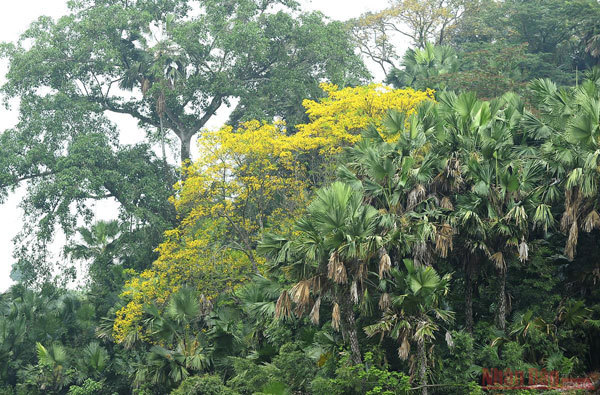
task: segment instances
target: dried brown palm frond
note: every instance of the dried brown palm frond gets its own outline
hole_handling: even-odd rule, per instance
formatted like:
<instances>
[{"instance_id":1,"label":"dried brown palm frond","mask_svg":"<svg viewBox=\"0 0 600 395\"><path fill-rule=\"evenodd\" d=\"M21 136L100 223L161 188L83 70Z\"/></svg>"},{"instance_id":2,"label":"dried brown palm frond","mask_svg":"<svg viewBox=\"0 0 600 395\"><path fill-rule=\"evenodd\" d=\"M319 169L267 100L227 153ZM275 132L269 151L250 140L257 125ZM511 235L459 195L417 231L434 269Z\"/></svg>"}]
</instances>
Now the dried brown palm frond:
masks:
<instances>
[{"instance_id":1,"label":"dried brown palm frond","mask_svg":"<svg viewBox=\"0 0 600 395\"><path fill-rule=\"evenodd\" d=\"M347 283L347 272L344 263L340 261L338 251L334 251L331 255L329 260L328 267L328 278L339 284L343 284Z\"/></svg>"},{"instance_id":2,"label":"dried brown palm frond","mask_svg":"<svg viewBox=\"0 0 600 395\"><path fill-rule=\"evenodd\" d=\"M450 198L446 196L445 196L441 199L440 206L441 208L449 210L454 210L454 207Z\"/></svg>"},{"instance_id":3,"label":"dried brown palm frond","mask_svg":"<svg viewBox=\"0 0 600 395\"><path fill-rule=\"evenodd\" d=\"M300 317L303 315L305 310L307 309L310 302L310 280L304 280L299 282L290 290L291 298L297 304L295 311L297 316Z\"/></svg>"},{"instance_id":4,"label":"dried brown palm frond","mask_svg":"<svg viewBox=\"0 0 600 395\"><path fill-rule=\"evenodd\" d=\"M568 237L565 248L565 254L569 260L573 260L576 252L576 248L578 240L578 223L576 219L572 224L569 231Z\"/></svg>"},{"instance_id":5,"label":"dried brown palm frond","mask_svg":"<svg viewBox=\"0 0 600 395\"><path fill-rule=\"evenodd\" d=\"M313 306L309 315L310 320L313 324L317 325L319 324L320 312L321 297L318 297Z\"/></svg>"},{"instance_id":6,"label":"dried brown palm frond","mask_svg":"<svg viewBox=\"0 0 600 395\"><path fill-rule=\"evenodd\" d=\"M334 330L339 331L340 327L340 322L341 318L340 313L340 308L338 303L334 303L332 314L332 326Z\"/></svg>"},{"instance_id":7,"label":"dried brown palm frond","mask_svg":"<svg viewBox=\"0 0 600 395\"><path fill-rule=\"evenodd\" d=\"M344 263L340 261L338 252L334 251L331 255L329 260L328 267L328 278L339 284L343 284L347 283L347 272Z\"/></svg>"},{"instance_id":8,"label":"dried brown palm frond","mask_svg":"<svg viewBox=\"0 0 600 395\"><path fill-rule=\"evenodd\" d=\"M561 218L560 226L562 232L566 232L569 227L574 219L572 211L572 199L573 193L571 189L567 189L565 192L565 209Z\"/></svg>"},{"instance_id":9,"label":"dried brown palm frond","mask_svg":"<svg viewBox=\"0 0 600 395\"><path fill-rule=\"evenodd\" d=\"M426 191L423 185L419 184L410 192L409 192L407 200L407 207L413 207L415 206L422 201L426 194Z\"/></svg>"},{"instance_id":10,"label":"dried brown palm frond","mask_svg":"<svg viewBox=\"0 0 600 395\"><path fill-rule=\"evenodd\" d=\"M590 232L594 229L600 229L600 216L597 212L596 210L592 210L586 217L584 221L583 228L584 231L589 233Z\"/></svg>"},{"instance_id":11,"label":"dried brown palm frond","mask_svg":"<svg viewBox=\"0 0 600 395\"><path fill-rule=\"evenodd\" d=\"M521 242L518 247L519 255L519 260L522 262L524 262L528 260L528 255L529 249L528 245L523 238Z\"/></svg>"},{"instance_id":12,"label":"dried brown palm frond","mask_svg":"<svg viewBox=\"0 0 600 395\"><path fill-rule=\"evenodd\" d=\"M378 304L381 311L386 311L389 307L391 303L390 299L390 295L386 292L381 295L379 299L379 303Z\"/></svg>"},{"instance_id":13,"label":"dried brown palm frond","mask_svg":"<svg viewBox=\"0 0 600 395\"><path fill-rule=\"evenodd\" d=\"M448 250L453 251L453 237L454 231L451 225L445 223L438 228L436 234L436 249L442 258L446 258L448 255Z\"/></svg>"},{"instance_id":14,"label":"dried brown palm frond","mask_svg":"<svg viewBox=\"0 0 600 395\"><path fill-rule=\"evenodd\" d=\"M398 349L398 355L401 360L406 360L408 357L410 353L410 344L406 336L404 336L401 345Z\"/></svg>"},{"instance_id":15,"label":"dried brown palm frond","mask_svg":"<svg viewBox=\"0 0 600 395\"><path fill-rule=\"evenodd\" d=\"M347 272L345 266L343 262L339 262L339 264L334 276L333 279L336 283L341 284L346 284L348 281Z\"/></svg>"},{"instance_id":16,"label":"dried brown palm frond","mask_svg":"<svg viewBox=\"0 0 600 395\"><path fill-rule=\"evenodd\" d=\"M141 86L142 94L145 96L151 86L150 80L146 78L143 78L142 81Z\"/></svg>"},{"instance_id":17,"label":"dried brown palm frond","mask_svg":"<svg viewBox=\"0 0 600 395\"><path fill-rule=\"evenodd\" d=\"M321 284L321 277L319 276L315 276L310 280L311 282L311 288L314 294L321 294L322 289Z\"/></svg>"},{"instance_id":18,"label":"dried brown palm frond","mask_svg":"<svg viewBox=\"0 0 600 395\"><path fill-rule=\"evenodd\" d=\"M386 250L382 248L380 251L379 272L379 277L382 278L391 271L391 259Z\"/></svg>"},{"instance_id":19,"label":"dried brown palm frond","mask_svg":"<svg viewBox=\"0 0 600 395\"><path fill-rule=\"evenodd\" d=\"M429 266L432 260L432 254L428 246L427 242L423 241L416 243L413 247L413 259L416 266L424 265Z\"/></svg>"},{"instance_id":20,"label":"dried brown palm frond","mask_svg":"<svg viewBox=\"0 0 600 395\"><path fill-rule=\"evenodd\" d=\"M287 290L284 290L281 294L277 301L275 311L275 318L277 319L286 318L290 318L292 314L291 313L292 301Z\"/></svg>"},{"instance_id":21,"label":"dried brown palm frond","mask_svg":"<svg viewBox=\"0 0 600 395\"><path fill-rule=\"evenodd\" d=\"M290 292L292 299L295 303L300 304L307 306L309 304L310 296L310 280L302 280L292 287Z\"/></svg>"},{"instance_id":22,"label":"dried brown palm frond","mask_svg":"<svg viewBox=\"0 0 600 395\"><path fill-rule=\"evenodd\" d=\"M301 317L304 315L306 308L305 306L298 304L296 304L294 310L295 315L300 318Z\"/></svg>"},{"instance_id":23,"label":"dried brown palm frond","mask_svg":"<svg viewBox=\"0 0 600 395\"><path fill-rule=\"evenodd\" d=\"M356 281L353 281L351 285L350 292L351 297L352 301L356 304L359 302L358 293L358 286Z\"/></svg>"},{"instance_id":24,"label":"dried brown palm frond","mask_svg":"<svg viewBox=\"0 0 600 395\"><path fill-rule=\"evenodd\" d=\"M456 190L460 188L464 181L462 175L460 160L453 155L447 162L446 167L446 177L453 180L451 187L452 190Z\"/></svg>"},{"instance_id":25,"label":"dried brown palm frond","mask_svg":"<svg viewBox=\"0 0 600 395\"><path fill-rule=\"evenodd\" d=\"M506 263L503 255L502 252L497 252L490 257L490 258L498 270L502 271L506 270Z\"/></svg>"},{"instance_id":26,"label":"dried brown palm frond","mask_svg":"<svg viewBox=\"0 0 600 395\"><path fill-rule=\"evenodd\" d=\"M454 347L454 342L451 333L448 331L446 331L445 338L446 343L450 349Z\"/></svg>"},{"instance_id":27,"label":"dried brown palm frond","mask_svg":"<svg viewBox=\"0 0 600 395\"><path fill-rule=\"evenodd\" d=\"M449 188L449 185L447 177L446 177L445 173L438 173L440 174L436 175L429 185L430 190L434 192L435 193L447 192Z\"/></svg>"},{"instance_id":28,"label":"dried brown palm frond","mask_svg":"<svg viewBox=\"0 0 600 395\"><path fill-rule=\"evenodd\" d=\"M453 155L452 155L447 162L446 167L446 174L448 177L457 178L462 178L460 167L460 161Z\"/></svg>"}]
</instances>

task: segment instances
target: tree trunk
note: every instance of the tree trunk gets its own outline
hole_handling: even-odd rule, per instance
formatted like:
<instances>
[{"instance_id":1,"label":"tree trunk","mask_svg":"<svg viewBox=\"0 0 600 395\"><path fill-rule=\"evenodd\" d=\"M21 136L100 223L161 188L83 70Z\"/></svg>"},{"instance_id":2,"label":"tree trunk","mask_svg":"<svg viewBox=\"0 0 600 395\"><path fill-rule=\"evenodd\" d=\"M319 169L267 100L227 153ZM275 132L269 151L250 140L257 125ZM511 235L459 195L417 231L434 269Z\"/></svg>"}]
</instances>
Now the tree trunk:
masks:
<instances>
[{"instance_id":1,"label":"tree trunk","mask_svg":"<svg viewBox=\"0 0 600 395\"><path fill-rule=\"evenodd\" d=\"M417 342L418 346L419 371L420 384L422 395L428 395L427 384L427 376L426 378L427 370L427 357L425 343L422 339Z\"/></svg>"},{"instance_id":2,"label":"tree trunk","mask_svg":"<svg viewBox=\"0 0 600 395\"><path fill-rule=\"evenodd\" d=\"M182 134L180 138L181 144L181 164L183 165L186 161L190 160L191 141L192 135L193 134L189 134L183 133Z\"/></svg>"},{"instance_id":3,"label":"tree trunk","mask_svg":"<svg viewBox=\"0 0 600 395\"><path fill-rule=\"evenodd\" d=\"M343 323L343 329L346 333L346 337L349 343L350 343L351 355L352 360L355 365L362 364L362 358L358 340L357 329L353 308L350 295L348 294L343 296L344 300L340 301L340 304Z\"/></svg>"},{"instance_id":4,"label":"tree trunk","mask_svg":"<svg viewBox=\"0 0 600 395\"><path fill-rule=\"evenodd\" d=\"M161 115L160 120L160 134L161 146L163 161L166 165L167 161L166 157L165 140L165 136L163 124L163 118Z\"/></svg>"},{"instance_id":5,"label":"tree trunk","mask_svg":"<svg viewBox=\"0 0 600 395\"><path fill-rule=\"evenodd\" d=\"M465 325L468 332L472 334L473 330L473 283L472 274L470 269L467 264L465 279Z\"/></svg>"},{"instance_id":6,"label":"tree trunk","mask_svg":"<svg viewBox=\"0 0 600 395\"><path fill-rule=\"evenodd\" d=\"M507 268L497 270L499 279L499 288L497 298L497 324L499 329L505 332L506 326L506 312L507 308L506 293L506 286Z\"/></svg>"}]
</instances>

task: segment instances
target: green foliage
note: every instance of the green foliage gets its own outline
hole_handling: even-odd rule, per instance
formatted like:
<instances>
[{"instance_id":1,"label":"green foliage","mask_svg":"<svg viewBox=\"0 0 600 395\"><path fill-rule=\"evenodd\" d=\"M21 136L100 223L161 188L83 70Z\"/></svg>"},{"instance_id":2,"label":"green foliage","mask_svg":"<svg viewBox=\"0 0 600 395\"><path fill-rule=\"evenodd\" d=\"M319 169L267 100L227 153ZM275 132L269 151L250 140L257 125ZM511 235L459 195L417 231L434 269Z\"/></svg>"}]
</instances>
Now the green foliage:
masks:
<instances>
[{"instance_id":1,"label":"green foliage","mask_svg":"<svg viewBox=\"0 0 600 395\"><path fill-rule=\"evenodd\" d=\"M574 82L576 69L583 70L598 63L586 50L587 44L598 28L597 18L600 13L600 7L593 1L538 0L525 2L512 0L510 1L476 1L473 7L467 7L451 34L450 42L468 54L472 53L475 62L478 56L484 64L488 62L487 58L512 46L524 46L513 74L521 82L540 77L552 78L562 84ZM475 68L473 75L480 69ZM507 62L511 63L510 55ZM510 69L503 69L510 73Z\"/></svg>"},{"instance_id":2,"label":"green foliage","mask_svg":"<svg viewBox=\"0 0 600 395\"><path fill-rule=\"evenodd\" d=\"M178 388L171 392L172 395L234 395L238 393L226 387L220 377L212 375L205 375L203 376L192 376L183 381Z\"/></svg>"},{"instance_id":3,"label":"green foliage","mask_svg":"<svg viewBox=\"0 0 600 395\"><path fill-rule=\"evenodd\" d=\"M401 372L390 371L385 367L377 366L374 362L372 353L365 353L365 360L364 364L358 365L350 365L348 358L342 358L339 362L333 378L319 377L312 381L311 387L312 393L321 395L330 394L368 394L372 395L379 394L385 395L402 394L407 394L410 387L409 378Z\"/></svg>"},{"instance_id":4,"label":"green foliage","mask_svg":"<svg viewBox=\"0 0 600 395\"><path fill-rule=\"evenodd\" d=\"M503 363L506 367L510 367L513 369L520 369L524 368L522 361L524 356L524 350L522 346L516 342L509 342L504 344L502 348L502 357Z\"/></svg>"},{"instance_id":5,"label":"green foliage","mask_svg":"<svg viewBox=\"0 0 600 395\"><path fill-rule=\"evenodd\" d=\"M446 349L440 356L439 365L435 370L435 375L439 377L439 381L449 384L467 383L476 381L481 371L481 367L475 364L476 358L476 353L473 336L465 331L451 331L452 345L445 348ZM464 390L465 389L452 388L448 391Z\"/></svg>"},{"instance_id":6,"label":"green foliage","mask_svg":"<svg viewBox=\"0 0 600 395\"><path fill-rule=\"evenodd\" d=\"M74 385L69 388L68 395L88 395L101 394L105 388L102 382L95 381L91 379L86 379L81 386Z\"/></svg>"},{"instance_id":7,"label":"green foliage","mask_svg":"<svg viewBox=\"0 0 600 395\"><path fill-rule=\"evenodd\" d=\"M600 9L595 0L521 0L454 2L396 2L388 9L352 22L378 34L400 19L422 17L422 34L411 37L419 47L408 51L400 65L387 36L371 41L387 58L378 59L393 84L437 88L436 99L413 105L433 93L361 96L382 87L341 89L326 83L327 99L309 102L307 114L299 103L322 96L319 82L356 85L365 73L343 25L319 14L302 12L294 1L260 0L205 1L73 0L69 15L55 21L42 17L16 43L2 45L0 51L10 64L2 94L19 100L19 123L0 135L0 198L26 184L24 228L18 237L13 277L19 282L0 296L0 394L371 394L480 394L482 368L558 371L561 377L582 377L600 368L600 190L600 70L597 65ZM182 159L188 158L191 140L219 108L236 102L228 124L206 141L206 154L175 191L171 186L180 178L165 153L160 158L152 152L179 139ZM143 144L123 145L109 112L132 116L147 133ZM57 271L46 250L59 226L66 234L64 282L47 282ZM344 135L344 149L298 154L288 145L337 140ZM113 198L121 210L115 221L94 221L93 202ZM73 262L84 263L89 275L78 290L62 287L74 272ZM382 119L372 119L371 108L388 108L386 100L408 101L409 112L389 111ZM302 186L282 192L291 173L301 173ZM294 125L331 108L340 107L297 131ZM239 129L240 122L253 118L270 121L281 117L289 126L253 121ZM179 219L168 198L175 194L184 215ZM239 264L249 269L235 274L219 269ZM180 228L192 249L179 250ZM322 154L337 174L324 173ZM127 305L134 297L134 284L145 299ZM157 244L169 252L157 261ZM244 188L225 191L246 177ZM159 261L160 276L146 269ZM217 146L229 154L215 155Z\"/></svg>"},{"instance_id":8,"label":"green foliage","mask_svg":"<svg viewBox=\"0 0 600 395\"><path fill-rule=\"evenodd\" d=\"M455 25L450 25L445 45L428 43L418 48L408 50L399 65L390 69L386 74L388 81L396 86L410 86L421 89L426 88L447 89L459 92L470 91L476 92L478 97L489 98L499 97L510 91L525 93L527 83L536 78L550 78L561 84L572 84L577 81L579 72L598 64L598 52L594 52L598 42L600 7L593 1L538 0L525 2L512 0L508 1L475 1L461 2L462 14L453 21ZM389 64L394 64L393 54L384 52L382 58ZM389 39L379 39L383 48Z\"/></svg>"},{"instance_id":9,"label":"green foliage","mask_svg":"<svg viewBox=\"0 0 600 395\"><path fill-rule=\"evenodd\" d=\"M26 213L24 227L16 240L18 246L16 253L18 260L13 267L13 278L27 285L38 285L53 278L53 262L47 259L47 245L53 238L58 224L68 237L72 239L79 220L90 225L93 217L92 202L112 197L118 201L123 231L116 242L123 250L119 258L124 267L139 269L148 266L155 256L153 250L162 238L162 232L175 224L175 213L167 198L173 193L171 186L175 181L175 173L151 153L147 144L121 148L107 136L109 132L89 132L92 136L59 136L57 144L43 143L44 150L49 151L47 162L24 163L19 166L37 174L37 168L49 168L50 175L43 177L14 175L29 180L28 193L21 204ZM109 284L110 276L103 271L109 264L106 254L98 257L98 262L91 267L93 275ZM24 138L16 130L3 133L0 137L0 144L15 145ZM23 148L17 145L7 155L20 156ZM13 188L18 185L18 181L7 181L2 189ZM7 177L13 177L8 170L0 170ZM7 167L14 166L9 158L5 158ZM26 125L27 131L40 128ZM86 117L82 113L75 117ZM74 145L66 148L62 144ZM62 119L56 122L70 122Z\"/></svg>"},{"instance_id":10,"label":"green foliage","mask_svg":"<svg viewBox=\"0 0 600 395\"><path fill-rule=\"evenodd\" d=\"M249 394L262 391L270 382L279 382L280 372L276 367L271 364L259 365L250 360L242 358L232 358L233 367L235 372L235 376L227 382L228 386L243 394Z\"/></svg>"},{"instance_id":11,"label":"green foliage","mask_svg":"<svg viewBox=\"0 0 600 395\"><path fill-rule=\"evenodd\" d=\"M300 350L298 345L293 343L287 343L281 347L278 354L273 358L271 362L260 365L248 359L237 358L233 359L233 365L236 375L227 382L228 385L241 393L253 393L257 392L270 393L278 393L288 391L305 391L309 388L311 380L315 373L315 362L308 357L304 351Z\"/></svg>"},{"instance_id":12,"label":"green foliage","mask_svg":"<svg viewBox=\"0 0 600 395\"><path fill-rule=\"evenodd\" d=\"M207 351L206 339L200 329L202 329L202 319L206 312L206 300L199 300L196 290L189 288L183 288L169 297L165 314L161 314L154 305L147 308L149 326L154 344L146 354L143 362L137 363L134 382L136 386L142 385L148 381L158 385L169 387L177 385L192 374L203 371L211 364L210 356Z\"/></svg>"},{"instance_id":13,"label":"green foliage","mask_svg":"<svg viewBox=\"0 0 600 395\"><path fill-rule=\"evenodd\" d=\"M435 46L431 43L427 43L424 49L411 49L407 50L403 57L401 69L394 69L389 72L387 76L387 82L397 87L412 87L416 89L444 89L446 85L443 80L449 77L455 78L454 73L458 71L458 60L456 52L453 48L446 46Z\"/></svg>"}]
</instances>

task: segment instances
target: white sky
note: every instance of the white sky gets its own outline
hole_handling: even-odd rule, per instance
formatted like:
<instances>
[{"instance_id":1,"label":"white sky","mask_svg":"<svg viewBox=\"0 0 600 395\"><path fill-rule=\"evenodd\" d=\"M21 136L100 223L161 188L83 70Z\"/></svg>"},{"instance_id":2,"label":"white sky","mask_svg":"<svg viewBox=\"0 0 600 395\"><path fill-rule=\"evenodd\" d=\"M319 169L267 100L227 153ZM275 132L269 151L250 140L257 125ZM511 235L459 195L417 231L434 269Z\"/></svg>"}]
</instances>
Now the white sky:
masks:
<instances>
[{"instance_id":1,"label":"white sky","mask_svg":"<svg viewBox=\"0 0 600 395\"><path fill-rule=\"evenodd\" d=\"M2 0L0 11L0 42L16 41L29 25L33 21L43 14L55 18L59 17L67 12L66 0L21 0L15 1ZM22 190L13 194L4 204L0 204L0 221L4 225L0 225L0 292L5 290L12 284L9 276L13 260L12 255L12 240L21 228L22 211L17 205L24 194ZM388 4L388 0L300 0L306 10L319 10L332 19L344 20L356 17L365 12L378 10L383 8ZM11 127L16 123L17 115L15 111L7 111L2 107L0 111L0 133L4 130ZM115 216L110 204L96 206L96 214L100 217ZM118 123L123 129L130 130L135 129L135 123L123 116L118 118ZM128 135L122 135L121 141L125 143L132 143L139 137L128 133ZM0 63L0 83L4 83L4 76L6 72L6 63ZM143 138L143 132L138 135Z\"/></svg>"}]
</instances>

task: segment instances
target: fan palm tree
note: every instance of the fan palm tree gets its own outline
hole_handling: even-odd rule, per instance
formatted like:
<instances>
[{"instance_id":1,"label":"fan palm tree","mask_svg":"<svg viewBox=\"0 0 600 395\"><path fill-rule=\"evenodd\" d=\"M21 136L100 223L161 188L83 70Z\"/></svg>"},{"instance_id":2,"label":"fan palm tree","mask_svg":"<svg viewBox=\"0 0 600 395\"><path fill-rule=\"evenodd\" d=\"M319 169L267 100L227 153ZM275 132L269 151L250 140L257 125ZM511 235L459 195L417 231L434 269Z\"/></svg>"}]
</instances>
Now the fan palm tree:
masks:
<instances>
[{"instance_id":1,"label":"fan palm tree","mask_svg":"<svg viewBox=\"0 0 600 395\"><path fill-rule=\"evenodd\" d=\"M208 312L209 304L203 297L199 297L194 289L185 287L171 295L164 312L159 311L157 307L152 305L145 310L148 315L145 324L157 344L151 348L144 363L137 365L135 380L136 386L150 379L155 384L170 386L181 382L193 372L199 372L207 368L211 362L209 350L201 330L203 326L204 318Z\"/></svg>"},{"instance_id":2,"label":"fan palm tree","mask_svg":"<svg viewBox=\"0 0 600 395\"><path fill-rule=\"evenodd\" d=\"M40 389L43 391L58 391L64 387L67 383L66 382L65 372L67 368L68 360L67 354L63 346L59 344L53 344L47 348L38 342L36 346L39 364L43 369L47 369L49 377L45 377L44 382L40 383Z\"/></svg>"},{"instance_id":3,"label":"fan palm tree","mask_svg":"<svg viewBox=\"0 0 600 395\"><path fill-rule=\"evenodd\" d=\"M15 372L11 370L11 362L18 360L23 349L23 343L25 342L27 333L26 329L27 323L25 318L20 315L15 315L13 310L8 306L0 306L0 379L4 382L10 382L10 378Z\"/></svg>"},{"instance_id":4,"label":"fan palm tree","mask_svg":"<svg viewBox=\"0 0 600 395\"><path fill-rule=\"evenodd\" d=\"M233 297L241 309L240 314L236 316L232 314L223 314L220 308L217 308L214 315L209 316L211 329L208 334L214 343L215 353L218 348L223 350L223 355L231 355L232 346L224 347L227 343L234 343L242 349L249 350L260 359L276 351L265 342L268 327L272 326L277 300L281 293L282 289L281 285L275 281L261 276L255 276L252 281L246 284L235 291ZM224 343L216 341L214 335L219 333L219 330L230 335L230 341ZM222 323L229 321L228 316L234 321L242 320L245 325L235 325L235 330L227 330L228 325Z\"/></svg>"},{"instance_id":5,"label":"fan palm tree","mask_svg":"<svg viewBox=\"0 0 600 395\"><path fill-rule=\"evenodd\" d=\"M119 248L119 244L120 228L117 220L110 221L98 221L89 228L79 227L77 230L81 239L81 242L73 242L65 247L65 254L74 260L89 262L88 272L94 282L100 283L103 287L111 287L111 282L107 277L113 265L117 260L120 253Z\"/></svg>"},{"instance_id":6,"label":"fan palm tree","mask_svg":"<svg viewBox=\"0 0 600 395\"><path fill-rule=\"evenodd\" d=\"M66 253L74 259L88 260L97 258L111 252L115 247L115 242L120 232L119 225L117 220L99 221L92 225L90 229L81 226L77 230L82 240L82 243L73 243L66 247Z\"/></svg>"},{"instance_id":7,"label":"fan palm tree","mask_svg":"<svg viewBox=\"0 0 600 395\"><path fill-rule=\"evenodd\" d=\"M455 50L448 46L437 46L427 42L424 48L408 49L404 54L401 65L401 69L394 69L387 75L387 82L398 88L411 87L415 89L440 88L443 89L444 85L440 77L457 71L459 66L457 54Z\"/></svg>"},{"instance_id":8,"label":"fan palm tree","mask_svg":"<svg viewBox=\"0 0 600 395\"><path fill-rule=\"evenodd\" d=\"M528 116L525 125L532 134L543 130L548 136L548 141L542 146L549 175L555 185L564 187L564 208L559 227L567 236L565 254L570 260L574 259L580 230L587 232L600 228L599 186L600 180L599 162L600 150L600 68L595 68L586 73L586 78L579 86L569 89L559 88L549 80L536 80L531 85L531 89L541 110L539 114Z\"/></svg>"},{"instance_id":9,"label":"fan palm tree","mask_svg":"<svg viewBox=\"0 0 600 395\"><path fill-rule=\"evenodd\" d=\"M282 292L276 303L275 314L277 318L292 316L292 302L296 305L295 313L298 317L310 311L309 315L314 324L319 322L320 310L322 300L329 300L333 306L332 315L332 326L337 330L341 330L345 340L349 342L353 362L357 364L362 362L353 304L358 304L364 294L369 262L381 246L382 240L376 233L378 214L376 208L363 203L364 197L362 193L341 182L336 182L330 186L319 190L314 201L309 205L307 216L299 221L296 226L298 236L289 242L273 236L267 236L260 247L261 251L281 264L287 265L286 271L293 277L296 283L291 289Z\"/></svg>"},{"instance_id":10,"label":"fan palm tree","mask_svg":"<svg viewBox=\"0 0 600 395\"><path fill-rule=\"evenodd\" d=\"M382 337L387 335L400 343L398 354L402 359L407 359L410 354L411 342L417 346L418 373L422 394L427 395L427 344L435 340L436 333L440 330L440 323L449 323L453 321L455 315L450 311L444 308L444 298L449 290L450 274L440 277L432 267L417 266L410 260L404 260L405 272L393 267L390 272L390 278L381 278L380 287L388 296L386 306L381 306L384 310L383 318L377 323L364 328L369 337L380 333ZM446 332L446 341L451 342L450 332Z\"/></svg>"},{"instance_id":11,"label":"fan palm tree","mask_svg":"<svg viewBox=\"0 0 600 395\"><path fill-rule=\"evenodd\" d=\"M86 377L91 377L95 379L99 379L103 371L107 368L109 361L109 356L107 351L97 342L92 342L84 347L81 356L77 359L78 369L79 371L85 373Z\"/></svg>"}]
</instances>

